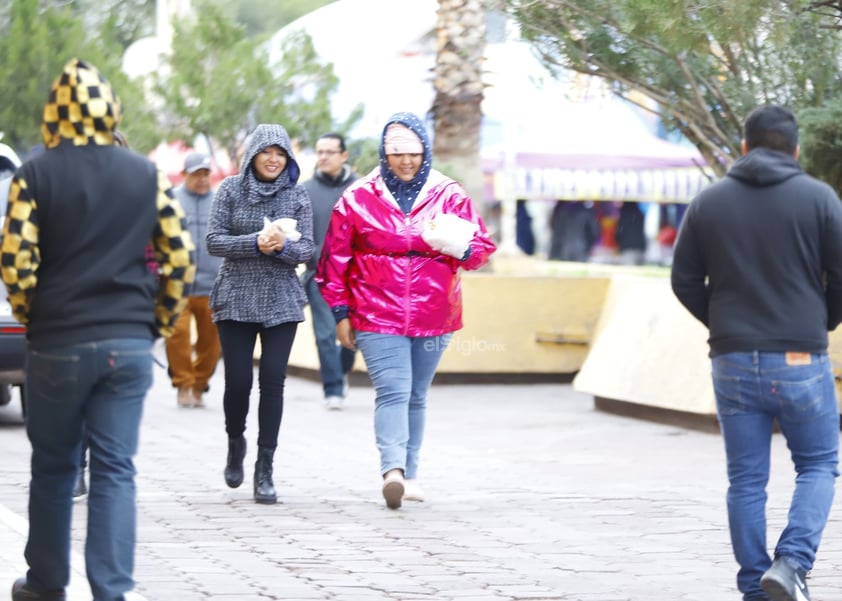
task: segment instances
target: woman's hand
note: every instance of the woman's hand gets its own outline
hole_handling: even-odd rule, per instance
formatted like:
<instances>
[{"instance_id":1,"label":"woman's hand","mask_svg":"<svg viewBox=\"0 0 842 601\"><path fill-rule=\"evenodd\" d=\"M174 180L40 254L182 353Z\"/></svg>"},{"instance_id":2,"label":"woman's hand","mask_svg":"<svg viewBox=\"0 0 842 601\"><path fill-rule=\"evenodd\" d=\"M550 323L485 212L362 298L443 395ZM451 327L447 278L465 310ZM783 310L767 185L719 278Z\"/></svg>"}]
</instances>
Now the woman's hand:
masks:
<instances>
[{"instance_id":1,"label":"woman's hand","mask_svg":"<svg viewBox=\"0 0 842 601\"><path fill-rule=\"evenodd\" d=\"M355 335L348 318L340 320L336 325L336 332L338 340L343 347L352 350L356 350Z\"/></svg>"},{"instance_id":2,"label":"woman's hand","mask_svg":"<svg viewBox=\"0 0 842 601\"><path fill-rule=\"evenodd\" d=\"M258 247L263 254L272 255L282 250L286 241L286 234L282 231L278 225L274 224L268 230L261 232L258 236Z\"/></svg>"}]
</instances>

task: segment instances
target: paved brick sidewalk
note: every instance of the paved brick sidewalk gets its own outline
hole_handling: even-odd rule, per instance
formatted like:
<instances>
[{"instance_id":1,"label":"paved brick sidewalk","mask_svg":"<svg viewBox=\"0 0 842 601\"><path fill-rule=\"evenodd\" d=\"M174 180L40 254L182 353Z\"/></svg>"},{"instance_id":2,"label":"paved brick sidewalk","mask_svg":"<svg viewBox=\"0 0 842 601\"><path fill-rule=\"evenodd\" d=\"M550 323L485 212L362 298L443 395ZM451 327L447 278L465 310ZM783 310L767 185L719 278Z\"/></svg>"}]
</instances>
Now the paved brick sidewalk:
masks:
<instances>
[{"instance_id":1,"label":"paved brick sidewalk","mask_svg":"<svg viewBox=\"0 0 842 601\"><path fill-rule=\"evenodd\" d=\"M725 521L723 452L719 436L595 412L592 399L565 385L437 385L432 389L420 476L429 499L390 512L380 498L377 454L372 440L372 389L353 387L345 410L331 413L322 408L319 384L291 377L274 476L280 502L275 506L256 505L251 498L251 473L239 490L226 489L222 476L226 447L221 406L222 374L215 376L206 409L179 409L163 370L156 367L156 381L147 401L138 466L139 522L135 601L405 600L456 601L739 601ZM0 411L0 601L15 578L23 573L29 450L16 405ZM842 507L838 501L810 582L814 601L842 600ZM792 479L785 446L779 436L775 439L773 479L770 485L770 530L775 534L783 525ZM89 601L81 544L85 524L85 503L75 505L73 576L68 601ZM248 472L254 460L256 423L250 416Z\"/></svg>"}]
</instances>

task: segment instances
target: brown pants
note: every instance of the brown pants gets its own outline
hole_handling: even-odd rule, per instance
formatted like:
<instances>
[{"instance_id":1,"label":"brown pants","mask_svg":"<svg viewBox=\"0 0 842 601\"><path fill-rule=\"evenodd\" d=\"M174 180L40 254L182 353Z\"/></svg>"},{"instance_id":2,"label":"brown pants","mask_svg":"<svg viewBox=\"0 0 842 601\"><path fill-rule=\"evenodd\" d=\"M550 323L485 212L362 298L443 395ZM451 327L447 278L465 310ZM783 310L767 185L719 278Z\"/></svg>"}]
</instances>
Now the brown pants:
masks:
<instances>
[{"instance_id":1,"label":"brown pants","mask_svg":"<svg viewBox=\"0 0 842 601\"><path fill-rule=\"evenodd\" d=\"M177 321L172 335L166 339L165 347L173 385L178 388L190 388L196 393L200 394L205 391L220 359L221 348L216 325L212 319L208 296L190 296L183 312ZM194 346L192 323L195 323L196 341Z\"/></svg>"}]
</instances>

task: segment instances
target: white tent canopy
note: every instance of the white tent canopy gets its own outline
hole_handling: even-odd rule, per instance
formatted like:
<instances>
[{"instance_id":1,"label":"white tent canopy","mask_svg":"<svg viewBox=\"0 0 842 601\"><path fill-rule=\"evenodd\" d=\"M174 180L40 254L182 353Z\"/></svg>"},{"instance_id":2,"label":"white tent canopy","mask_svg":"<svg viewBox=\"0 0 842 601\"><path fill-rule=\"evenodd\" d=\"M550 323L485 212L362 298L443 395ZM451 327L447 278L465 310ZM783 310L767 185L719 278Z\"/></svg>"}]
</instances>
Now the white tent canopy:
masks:
<instances>
[{"instance_id":1,"label":"white tent canopy","mask_svg":"<svg viewBox=\"0 0 842 601\"><path fill-rule=\"evenodd\" d=\"M486 177L486 200L520 198L686 202L709 181L699 167L704 161L694 148L668 142L654 135L654 122L641 110L605 92L597 80L572 75L556 80L535 57L528 45L512 33L504 43L489 43L486 49L484 115L481 150ZM309 13L277 32L270 42L270 58L276 59L282 38L295 30L306 30L321 58L332 63L341 83L332 99L334 114L342 120L359 102L364 105L364 118L350 135L377 138L386 119L396 111L410 111L425 117L433 101L432 71L435 65L435 31L438 0L399 2L392 0L339 0ZM376 16L376 35L361 34L356 24Z\"/></svg>"}]
</instances>

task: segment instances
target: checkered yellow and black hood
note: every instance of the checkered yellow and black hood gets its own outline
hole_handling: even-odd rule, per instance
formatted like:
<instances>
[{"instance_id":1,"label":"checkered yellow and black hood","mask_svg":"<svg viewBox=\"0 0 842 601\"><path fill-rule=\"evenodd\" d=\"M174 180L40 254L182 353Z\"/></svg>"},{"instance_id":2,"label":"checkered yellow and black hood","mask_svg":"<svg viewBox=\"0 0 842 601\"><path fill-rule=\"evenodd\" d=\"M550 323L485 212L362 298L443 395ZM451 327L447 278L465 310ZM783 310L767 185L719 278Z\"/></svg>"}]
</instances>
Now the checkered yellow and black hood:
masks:
<instances>
[{"instance_id":1,"label":"checkered yellow and black hood","mask_svg":"<svg viewBox=\"0 0 842 601\"><path fill-rule=\"evenodd\" d=\"M45 148L54 148L64 139L71 140L75 146L92 145L110 145L114 143L113 132L121 120L121 103L110 84L95 67L75 57L65 65L62 72L52 85L48 101L44 108L41 131Z\"/></svg>"}]
</instances>

